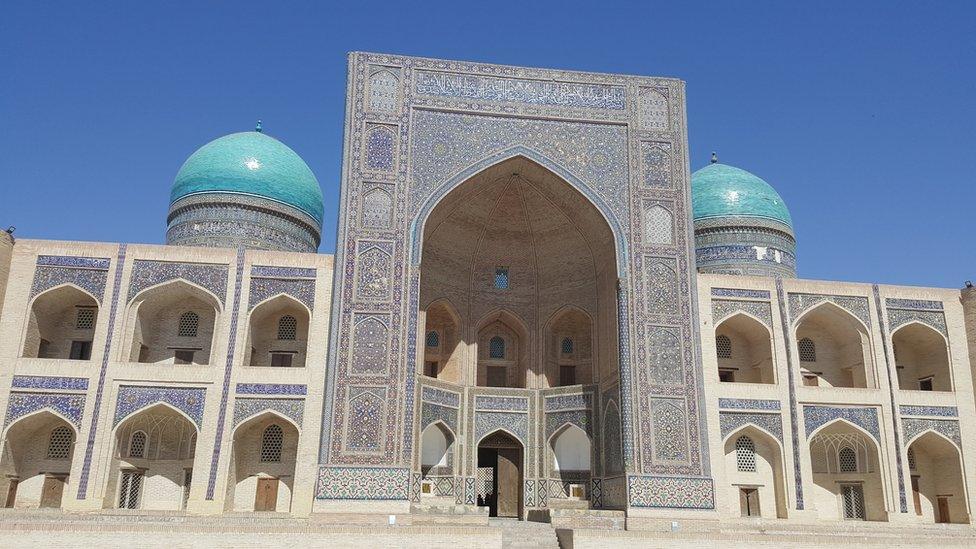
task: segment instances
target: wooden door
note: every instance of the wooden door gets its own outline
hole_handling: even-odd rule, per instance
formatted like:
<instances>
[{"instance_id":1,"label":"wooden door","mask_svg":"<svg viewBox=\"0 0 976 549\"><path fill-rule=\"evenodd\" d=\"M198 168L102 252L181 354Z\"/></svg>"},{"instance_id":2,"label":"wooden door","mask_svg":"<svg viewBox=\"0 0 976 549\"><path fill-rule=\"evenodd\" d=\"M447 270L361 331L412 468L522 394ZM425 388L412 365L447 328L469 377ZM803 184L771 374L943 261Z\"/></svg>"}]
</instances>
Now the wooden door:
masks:
<instances>
[{"instance_id":1,"label":"wooden door","mask_svg":"<svg viewBox=\"0 0 976 549\"><path fill-rule=\"evenodd\" d=\"M938 497L938 512L937 523L949 523L950 521L948 498L946 497Z\"/></svg>"},{"instance_id":2,"label":"wooden door","mask_svg":"<svg viewBox=\"0 0 976 549\"><path fill-rule=\"evenodd\" d=\"M276 511L278 487L278 478L259 478L257 482L257 486L255 504L255 511Z\"/></svg>"},{"instance_id":3,"label":"wooden door","mask_svg":"<svg viewBox=\"0 0 976 549\"><path fill-rule=\"evenodd\" d=\"M915 475L911 475L911 481L912 493L915 511L918 516L922 516L922 511L920 497L919 480L919 476Z\"/></svg>"},{"instance_id":4,"label":"wooden door","mask_svg":"<svg viewBox=\"0 0 976 549\"><path fill-rule=\"evenodd\" d=\"M497 452L496 487L497 517L511 517L516 518L520 517L521 491L522 486L521 473L521 448L499 448Z\"/></svg>"},{"instance_id":5,"label":"wooden door","mask_svg":"<svg viewBox=\"0 0 976 549\"><path fill-rule=\"evenodd\" d=\"M41 508L56 508L60 507L65 483L65 478L48 476L45 479L43 484L40 505Z\"/></svg>"},{"instance_id":6,"label":"wooden door","mask_svg":"<svg viewBox=\"0 0 976 549\"><path fill-rule=\"evenodd\" d=\"M5 504L5 508L13 508L15 503L18 484L19 484L19 479L9 479L8 490Z\"/></svg>"}]
</instances>

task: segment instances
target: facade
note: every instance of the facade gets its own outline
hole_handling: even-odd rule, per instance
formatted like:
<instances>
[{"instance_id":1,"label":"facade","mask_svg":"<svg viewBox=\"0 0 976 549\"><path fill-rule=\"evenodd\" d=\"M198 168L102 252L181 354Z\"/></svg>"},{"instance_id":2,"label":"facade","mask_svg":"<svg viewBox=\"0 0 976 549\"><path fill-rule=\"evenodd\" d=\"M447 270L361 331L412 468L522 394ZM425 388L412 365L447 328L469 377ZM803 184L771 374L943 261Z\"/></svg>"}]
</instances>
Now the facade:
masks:
<instances>
[{"instance_id":1,"label":"facade","mask_svg":"<svg viewBox=\"0 0 976 549\"><path fill-rule=\"evenodd\" d=\"M9 508L60 507L66 510L133 509L211 514L270 511L345 521L350 517L442 515L444 521L547 515L551 521L625 518L629 530L665 517L970 523L976 465L972 364L976 363L976 295L972 291L797 280L797 241L789 211L772 186L744 170L716 162L690 174L683 82L674 79L583 73L357 53L350 56L337 255L318 255L323 203L315 176L290 148L259 131L233 134L208 143L185 162L173 184L166 246L25 240L1 242L0 405L4 410L0 490Z\"/></svg>"}]
</instances>

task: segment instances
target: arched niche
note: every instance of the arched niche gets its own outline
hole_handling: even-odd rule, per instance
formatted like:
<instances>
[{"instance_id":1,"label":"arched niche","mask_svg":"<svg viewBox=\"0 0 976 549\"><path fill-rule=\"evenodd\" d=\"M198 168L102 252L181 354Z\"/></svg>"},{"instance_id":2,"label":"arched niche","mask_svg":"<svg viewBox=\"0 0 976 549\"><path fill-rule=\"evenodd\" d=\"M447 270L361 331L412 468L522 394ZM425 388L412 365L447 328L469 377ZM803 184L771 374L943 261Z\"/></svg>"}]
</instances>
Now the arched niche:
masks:
<instances>
[{"instance_id":1,"label":"arched niche","mask_svg":"<svg viewBox=\"0 0 976 549\"><path fill-rule=\"evenodd\" d=\"M937 523L959 523L968 524L970 520L967 503L967 488L962 469L959 449L952 441L933 431L927 431L910 441L906 453L908 458L905 462L910 474L910 510L924 522Z\"/></svg>"},{"instance_id":2,"label":"arched niche","mask_svg":"<svg viewBox=\"0 0 976 549\"><path fill-rule=\"evenodd\" d=\"M899 328L891 335L894 352L899 386L900 390L952 391L953 386L946 339L941 333L926 325L918 323L910 323Z\"/></svg>"},{"instance_id":3,"label":"arched niche","mask_svg":"<svg viewBox=\"0 0 976 549\"><path fill-rule=\"evenodd\" d=\"M526 155L516 155L500 161L459 182L452 182L435 201L425 205L414 227L420 244L414 258L420 258L420 303L432 303L445 298L455 305L464 331L460 337L478 348L466 353L463 382L471 386L488 383L481 371L484 349L482 318L502 309L521 322L521 327L501 318L495 328L508 334L519 353L513 357L518 377L507 382L506 386L538 388L559 384L546 369L553 364L545 357L553 349L546 344L549 321L562 310L576 309L590 316L590 364L598 365L596 373L577 372L577 379L612 382L620 376L617 361L617 238L603 210L581 192L581 188Z\"/></svg>"},{"instance_id":4,"label":"arched niche","mask_svg":"<svg viewBox=\"0 0 976 549\"><path fill-rule=\"evenodd\" d=\"M552 387L591 383L595 381L592 365L593 350L592 323L590 316L579 308L567 307L556 312L546 325L544 345L546 362L546 381L548 386Z\"/></svg>"},{"instance_id":5,"label":"arched niche","mask_svg":"<svg viewBox=\"0 0 976 549\"><path fill-rule=\"evenodd\" d=\"M422 340L423 358L423 375L455 383L460 383L463 375L463 351L466 344L463 337L460 318L451 303L444 298L428 305L423 314L423 329L420 334Z\"/></svg>"},{"instance_id":6,"label":"arched niche","mask_svg":"<svg viewBox=\"0 0 976 549\"><path fill-rule=\"evenodd\" d=\"M868 388L876 387L869 335L864 325L849 312L829 302L825 302L804 314L799 321L795 330L796 349L803 383L810 386ZM810 345L816 351L809 354Z\"/></svg>"},{"instance_id":7,"label":"arched niche","mask_svg":"<svg viewBox=\"0 0 976 549\"><path fill-rule=\"evenodd\" d=\"M728 510L731 516L747 516L769 518L787 518L787 509L783 452L778 440L769 433L753 425L747 424L727 436L724 442L724 460L726 480L732 493L728 500L730 506Z\"/></svg>"},{"instance_id":8,"label":"arched niche","mask_svg":"<svg viewBox=\"0 0 976 549\"><path fill-rule=\"evenodd\" d=\"M243 512L255 511L272 512L289 512L291 508L300 434L298 429L290 419L271 411L266 411L248 419L236 427L233 434L233 445L225 505L225 510Z\"/></svg>"},{"instance_id":9,"label":"arched niche","mask_svg":"<svg viewBox=\"0 0 976 549\"><path fill-rule=\"evenodd\" d=\"M563 492L549 495L551 497L568 497L576 499L586 499L587 491L592 473L592 446L590 438L586 432L577 425L568 423L563 426L552 435L549 441L549 453L551 457L551 477L560 481Z\"/></svg>"},{"instance_id":10,"label":"arched niche","mask_svg":"<svg viewBox=\"0 0 976 549\"><path fill-rule=\"evenodd\" d=\"M103 503L104 508L119 508L175 511L185 509L193 479L193 462L196 448L197 430L195 423L184 413L166 404L158 403L142 409L124 418L116 427L113 434L113 447L108 480ZM138 451L133 451L133 436L140 432L145 434L145 444L134 445Z\"/></svg>"},{"instance_id":11,"label":"arched niche","mask_svg":"<svg viewBox=\"0 0 976 549\"><path fill-rule=\"evenodd\" d=\"M754 383L771 384L776 383L775 370L773 360L771 335L769 329L753 317L739 313L731 316L721 322L715 329L716 354L721 381L741 383Z\"/></svg>"},{"instance_id":12,"label":"arched niche","mask_svg":"<svg viewBox=\"0 0 976 549\"><path fill-rule=\"evenodd\" d=\"M174 280L148 289L137 295L130 304L127 319L129 346L129 360L133 362L163 364L209 364L217 318L220 311L220 303L213 294L197 286L182 280Z\"/></svg>"},{"instance_id":13,"label":"arched niche","mask_svg":"<svg viewBox=\"0 0 976 549\"><path fill-rule=\"evenodd\" d=\"M99 310L98 303L91 295L72 285L64 285L46 291L36 296L31 305L23 346L22 357L83 360L90 360Z\"/></svg>"},{"instance_id":14,"label":"arched niche","mask_svg":"<svg viewBox=\"0 0 976 549\"><path fill-rule=\"evenodd\" d=\"M62 504L76 445L77 433L73 425L60 416L48 410L43 410L23 417L10 424L4 433L2 453L0 457L0 495L9 506L15 508L59 508Z\"/></svg>"},{"instance_id":15,"label":"arched niche","mask_svg":"<svg viewBox=\"0 0 976 549\"><path fill-rule=\"evenodd\" d=\"M529 335L524 322L508 311L499 311L488 316L480 322L476 340L477 374L477 386L520 388L526 386L527 368L530 358L528 345Z\"/></svg>"},{"instance_id":16,"label":"arched niche","mask_svg":"<svg viewBox=\"0 0 976 549\"><path fill-rule=\"evenodd\" d=\"M308 309L301 303L288 295L279 295L257 305L250 313L249 318L245 364L252 366L295 367L305 367L307 358L308 336L310 319Z\"/></svg>"},{"instance_id":17,"label":"arched niche","mask_svg":"<svg viewBox=\"0 0 976 549\"><path fill-rule=\"evenodd\" d=\"M814 432L808 443L814 482L810 495L822 520L854 520L887 521L888 512L884 493L885 488L880 465L880 450L876 441L869 433L847 421L840 419L827 424Z\"/></svg>"},{"instance_id":18,"label":"arched niche","mask_svg":"<svg viewBox=\"0 0 976 549\"><path fill-rule=\"evenodd\" d=\"M437 478L452 477L454 473L454 447L455 437L449 428L440 422L435 422L425 427L421 435L421 472L423 479L436 481Z\"/></svg>"}]
</instances>

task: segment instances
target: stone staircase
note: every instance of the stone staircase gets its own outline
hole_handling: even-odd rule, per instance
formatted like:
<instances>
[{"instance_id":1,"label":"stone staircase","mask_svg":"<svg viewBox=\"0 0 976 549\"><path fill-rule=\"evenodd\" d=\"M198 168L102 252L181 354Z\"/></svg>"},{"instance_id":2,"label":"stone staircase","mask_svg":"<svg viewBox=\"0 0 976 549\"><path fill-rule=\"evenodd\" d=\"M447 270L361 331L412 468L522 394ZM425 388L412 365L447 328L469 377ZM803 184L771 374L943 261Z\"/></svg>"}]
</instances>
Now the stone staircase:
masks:
<instances>
[{"instance_id":1,"label":"stone staircase","mask_svg":"<svg viewBox=\"0 0 976 549\"><path fill-rule=\"evenodd\" d=\"M488 525L493 529L501 531L502 549L561 549L555 531L550 524L512 519L491 518Z\"/></svg>"}]
</instances>

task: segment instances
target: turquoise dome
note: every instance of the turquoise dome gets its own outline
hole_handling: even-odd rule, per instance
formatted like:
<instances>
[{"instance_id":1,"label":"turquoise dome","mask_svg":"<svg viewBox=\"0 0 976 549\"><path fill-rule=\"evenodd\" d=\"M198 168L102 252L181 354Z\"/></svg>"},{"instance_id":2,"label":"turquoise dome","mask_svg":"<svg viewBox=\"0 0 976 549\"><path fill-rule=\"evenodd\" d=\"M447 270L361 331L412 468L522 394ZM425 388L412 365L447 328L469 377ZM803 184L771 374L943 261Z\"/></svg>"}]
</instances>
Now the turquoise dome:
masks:
<instances>
[{"instance_id":1,"label":"turquoise dome","mask_svg":"<svg viewBox=\"0 0 976 549\"><path fill-rule=\"evenodd\" d=\"M692 173L692 186L693 220L700 220L724 217L746 217L763 218L781 222L792 230L792 219L783 199L771 186L762 179L751 173L735 167L719 163L713 163Z\"/></svg>"},{"instance_id":2,"label":"turquoise dome","mask_svg":"<svg viewBox=\"0 0 976 549\"><path fill-rule=\"evenodd\" d=\"M227 135L214 140L201 147L188 158L179 170L171 190L171 204L186 196L209 193L231 193L263 197L296 208L313 218L321 228L324 207L322 191L312 171L299 155L280 141L257 131L250 131Z\"/></svg>"}]
</instances>

